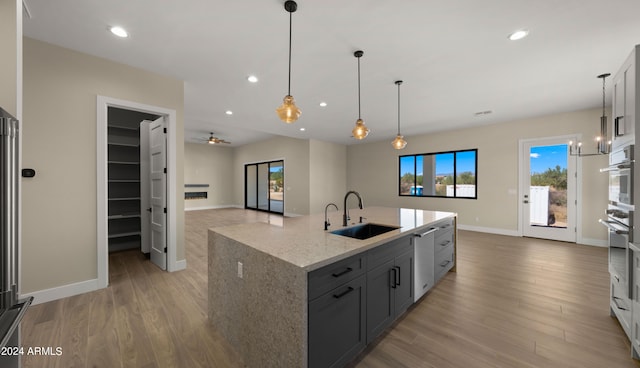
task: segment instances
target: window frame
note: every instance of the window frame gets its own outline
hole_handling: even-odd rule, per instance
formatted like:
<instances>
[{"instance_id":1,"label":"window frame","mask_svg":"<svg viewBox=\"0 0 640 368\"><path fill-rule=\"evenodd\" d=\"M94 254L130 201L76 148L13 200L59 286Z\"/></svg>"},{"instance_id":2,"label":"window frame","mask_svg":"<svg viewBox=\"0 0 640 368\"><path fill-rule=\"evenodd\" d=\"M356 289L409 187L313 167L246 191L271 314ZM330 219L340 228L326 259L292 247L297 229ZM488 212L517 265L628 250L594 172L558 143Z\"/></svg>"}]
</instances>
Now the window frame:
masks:
<instances>
[{"instance_id":1,"label":"window frame","mask_svg":"<svg viewBox=\"0 0 640 368\"><path fill-rule=\"evenodd\" d=\"M398 190L398 196L402 197L425 198L463 199L467 199L478 200L478 151L477 147L472 149L466 149L434 152L410 154L408 155L400 155L398 158L398 182L397 186ZM406 157L413 157L413 169L414 181L413 186L417 188L417 182L418 178L417 171L418 156L440 155L438 154L453 154L453 181L454 196L423 195L409 194L402 194L401 186L402 184L402 160ZM474 162L475 171L474 175L475 179L475 194L473 197L465 196L457 196L456 182L458 177L457 168L457 153L474 152L475 159ZM423 174L423 188L424 186L424 172Z\"/></svg>"}]
</instances>

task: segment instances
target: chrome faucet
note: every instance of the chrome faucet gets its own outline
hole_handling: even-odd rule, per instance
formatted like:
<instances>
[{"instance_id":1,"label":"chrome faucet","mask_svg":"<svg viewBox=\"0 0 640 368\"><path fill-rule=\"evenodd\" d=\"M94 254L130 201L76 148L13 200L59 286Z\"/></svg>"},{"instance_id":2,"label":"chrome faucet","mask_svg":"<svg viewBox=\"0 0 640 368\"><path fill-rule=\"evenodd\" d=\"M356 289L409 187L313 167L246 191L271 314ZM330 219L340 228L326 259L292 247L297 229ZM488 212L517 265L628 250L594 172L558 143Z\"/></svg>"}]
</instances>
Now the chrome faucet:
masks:
<instances>
[{"instance_id":1,"label":"chrome faucet","mask_svg":"<svg viewBox=\"0 0 640 368\"><path fill-rule=\"evenodd\" d=\"M364 208L362 199L359 193L355 191L352 190L347 192L344 198L344 203L343 222L343 226L347 226L348 222L350 219L348 212L347 203L348 196L353 193L358 199L358 204L360 209Z\"/></svg>"},{"instance_id":2,"label":"chrome faucet","mask_svg":"<svg viewBox=\"0 0 640 368\"><path fill-rule=\"evenodd\" d=\"M324 215L324 229L325 231L328 230L329 226L331 225L328 218L327 213L329 206L334 206L338 212L339 210L339 209L337 205L333 203L328 203L330 204L326 205Z\"/></svg>"}]
</instances>

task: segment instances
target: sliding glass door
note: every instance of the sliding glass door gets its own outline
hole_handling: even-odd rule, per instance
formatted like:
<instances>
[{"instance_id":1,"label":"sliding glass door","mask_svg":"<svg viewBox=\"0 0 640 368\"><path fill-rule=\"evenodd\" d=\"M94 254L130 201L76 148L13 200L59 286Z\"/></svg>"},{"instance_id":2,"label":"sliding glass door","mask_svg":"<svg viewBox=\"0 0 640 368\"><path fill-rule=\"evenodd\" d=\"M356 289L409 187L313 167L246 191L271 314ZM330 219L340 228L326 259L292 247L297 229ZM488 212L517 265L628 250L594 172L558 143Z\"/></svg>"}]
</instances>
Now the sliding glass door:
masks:
<instances>
[{"instance_id":1,"label":"sliding glass door","mask_svg":"<svg viewBox=\"0 0 640 368\"><path fill-rule=\"evenodd\" d=\"M245 164L245 208L258 210L282 214L284 211L284 162L282 160L268 162L249 164Z\"/></svg>"}]
</instances>

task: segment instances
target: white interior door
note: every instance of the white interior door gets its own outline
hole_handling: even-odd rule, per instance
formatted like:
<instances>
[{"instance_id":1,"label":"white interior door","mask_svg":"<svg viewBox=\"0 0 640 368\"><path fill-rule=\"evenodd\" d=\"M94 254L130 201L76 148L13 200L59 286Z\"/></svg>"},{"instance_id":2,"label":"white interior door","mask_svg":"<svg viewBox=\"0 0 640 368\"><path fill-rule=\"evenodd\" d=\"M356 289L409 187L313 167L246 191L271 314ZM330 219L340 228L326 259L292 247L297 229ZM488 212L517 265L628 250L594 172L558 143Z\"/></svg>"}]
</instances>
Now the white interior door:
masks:
<instances>
[{"instance_id":1,"label":"white interior door","mask_svg":"<svg viewBox=\"0 0 640 368\"><path fill-rule=\"evenodd\" d=\"M166 131L163 116L149 124L149 136L150 148L149 152L150 174L150 206L151 210L150 223L150 257L152 262L162 269L166 270L167 250L167 200L166 179L167 175L166 170Z\"/></svg>"},{"instance_id":2,"label":"white interior door","mask_svg":"<svg viewBox=\"0 0 640 368\"><path fill-rule=\"evenodd\" d=\"M577 172L576 157L569 155L569 142L572 138L576 142L576 137L558 137L521 141L520 158L521 166L520 189L522 232L524 236L571 242L576 242L576 212Z\"/></svg>"},{"instance_id":3,"label":"white interior door","mask_svg":"<svg viewBox=\"0 0 640 368\"><path fill-rule=\"evenodd\" d=\"M140 123L140 167L141 211L141 249L142 253L150 253L151 244L150 237L151 208L150 199L150 154L149 139L151 121L145 120Z\"/></svg>"}]
</instances>

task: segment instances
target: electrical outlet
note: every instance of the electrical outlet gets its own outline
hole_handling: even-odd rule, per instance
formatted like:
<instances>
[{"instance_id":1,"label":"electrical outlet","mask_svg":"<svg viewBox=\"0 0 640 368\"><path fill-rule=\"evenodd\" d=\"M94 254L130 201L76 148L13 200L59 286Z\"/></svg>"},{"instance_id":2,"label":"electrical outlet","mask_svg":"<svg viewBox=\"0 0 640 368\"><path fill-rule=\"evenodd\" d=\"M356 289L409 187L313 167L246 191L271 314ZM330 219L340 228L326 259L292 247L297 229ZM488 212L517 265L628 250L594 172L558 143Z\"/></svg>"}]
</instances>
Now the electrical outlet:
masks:
<instances>
[{"instance_id":1,"label":"electrical outlet","mask_svg":"<svg viewBox=\"0 0 640 368\"><path fill-rule=\"evenodd\" d=\"M239 278L243 278L243 264L242 262L238 262L238 265L237 274Z\"/></svg>"}]
</instances>

